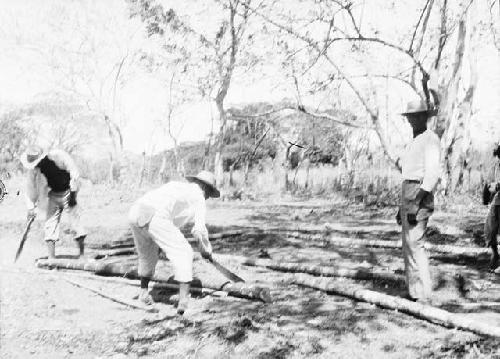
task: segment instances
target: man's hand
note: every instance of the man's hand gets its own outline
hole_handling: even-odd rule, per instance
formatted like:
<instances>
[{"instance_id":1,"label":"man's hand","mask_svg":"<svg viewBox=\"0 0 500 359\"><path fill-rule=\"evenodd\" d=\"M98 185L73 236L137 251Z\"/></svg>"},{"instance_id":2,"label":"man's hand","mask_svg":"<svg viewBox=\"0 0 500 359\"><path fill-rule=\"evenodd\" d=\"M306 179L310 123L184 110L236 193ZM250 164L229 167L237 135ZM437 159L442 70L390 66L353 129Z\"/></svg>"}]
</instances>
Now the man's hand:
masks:
<instances>
[{"instance_id":1,"label":"man's hand","mask_svg":"<svg viewBox=\"0 0 500 359\"><path fill-rule=\"evenodd\" d=\"M196 238L198 242L199 246L200 253L204 259L211 259L212 255L212 247L210 242L208 238L208 234L197 231L193 233L194 238Z\"/></svg>"},{"instance_id":2,"label":"man's hand","mask_svg":"<svg viewBox=\"0 0 500 359\"><path fill-rule=\"evenodd\" d=\"M415 204L408 208L407 212L407 220L410 225L416 225L418 221L416 217L422 201L430 192L426 191L421 188L420 188L415 198Z\"/></svg>"},{"instance_id":3,"label":"man's hand","mask_svg":"<svg viewBox=\"0 0 500 359\"><path fill-rule=\"evenodd\" d=\"M414 226L415 225L417 224L416 214L412 213L408 213L407 216L407 220L409 224Z\"/></svg>"},{"instance_id":4,"label":"man's hand","mask_svg":"<svg viewBox=\"0 0 500 359\"><path fill-rule=\"evenodd\" d=\"M35 219L36 217L36 212L34 208L33 209L29 209L27 213L27 219L28 221L32 219L32 218Z\"/></svg>"},{"instance_id":5,"label":"man's hand","mask_svg":"<svg viewBox=\"0 0 500 359\"><path fill-rule=\"evenodd\" d=\"M416 201L417 206L420 206L421 201L431 192L429 192L420 188L418 194L417 192Z\"/></svg>"},{"instance_id":6,"label":"man's hand","mask_svg":"<svg viewBox=\"0 0 500 359\"><path fill-rule=\"evenodd\" d=\"M68 201L68 205L69 207L73 207L77 205L76 196L77 196L77 192L75 191L71 191L69 197Z\"/></svg>"},{"instance_id":7,"label":"man's hand","mask_svg":"<svg viewBox=\"0 0 500 359\"><path fill-rule=\"evenodd\" d=\"M402 225L401 215L401 211L399 208L398 211L395 217L396 221L398 225Z\"/></svg>"}]
</instances>

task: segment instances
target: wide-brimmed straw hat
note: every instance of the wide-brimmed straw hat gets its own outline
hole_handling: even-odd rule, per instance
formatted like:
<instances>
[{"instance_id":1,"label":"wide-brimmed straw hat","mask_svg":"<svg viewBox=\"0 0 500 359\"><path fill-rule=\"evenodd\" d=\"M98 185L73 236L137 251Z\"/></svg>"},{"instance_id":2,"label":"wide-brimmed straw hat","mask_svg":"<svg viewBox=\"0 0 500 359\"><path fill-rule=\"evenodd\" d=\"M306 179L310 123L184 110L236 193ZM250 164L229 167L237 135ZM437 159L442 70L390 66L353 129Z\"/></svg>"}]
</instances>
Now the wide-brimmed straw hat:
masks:
<instances>
[{"instance_id":1,"label":"wide-brimmed straw hat","mask_svg":"<svg viewBox=\"0 0 500 359\"><path fill-rule=\"evenodd\" d=\"M430 112L427 105L424 101L420 100L416 100L408 102L407 107L405 112L401 113L401 115L406 116L414 114L423 113L430 113Z\"/></svg>"},{"instance_id":2,"label":"wide-brimmed straw hat","mask_svg":"<svg viewBox=\"0 0 500 359\"><path fill-rule=\"evenodd\" d=\"M188 181L202 183L208 187L209 191L209 197L216 198L220 197L220 192L217 188L214 174L208 171L201 171L195 176L187 176L185 177Z\"/></svg>"},{"instance_id":3,"label":"wide-brimmed straw hat","mask_svg":"<svg viewBox=\"0 0 500 359\"><path fill-rule=\"evenodd\" d=\"M47 153L41 147L35 146L30 146L21 156L21 162L23 166L27 169L31 169L35 168L46 155Z\"/></svg>"}]
</instances>

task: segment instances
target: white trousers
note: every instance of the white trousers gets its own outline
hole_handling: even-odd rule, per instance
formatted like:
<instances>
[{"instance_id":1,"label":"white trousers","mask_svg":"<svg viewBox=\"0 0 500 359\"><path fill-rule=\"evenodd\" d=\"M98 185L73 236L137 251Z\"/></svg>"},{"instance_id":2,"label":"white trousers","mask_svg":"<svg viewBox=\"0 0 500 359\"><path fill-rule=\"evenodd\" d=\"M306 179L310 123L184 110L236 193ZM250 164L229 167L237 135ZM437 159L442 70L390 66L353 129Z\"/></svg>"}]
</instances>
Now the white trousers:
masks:
<instances>
[{"instance_id":1,"label":"white trousers","mask_svg":"<svg viewBox=\"0 0 500 359\"><path fill-rule=\"evenodd\" d=\"M144 215L149 211L140 205L135 204L129 212L129 220L133 232L135 245L137 249L139 259L138 266L138 274L142 277L153 277L158 259L158 248L162 248L173 267L174 275L174 279L180 282L188 282L192 281L192 273L193 251L189 243L179 229L175 226L167 215L157 212L153 214L149 223L144 223Z\"/></svg>"},{"instance_id":2,"label":"white trousers","mask_svg":"<svg viewBox=\"0 0 500 359\"><path fill-rule=\"evenodd\" d=\"M79 206L77 205L73 207L68 207L69 191L61 192L54 192L50 191L48 195L48 201L46 213L46 220L44 228L44 239L47 241L51 240L55 241L59 240L60 230L60 221L63 210L67 211L70 227L75 233L75 238L81 237L87 234L80 222L80 215Z\"/></svg>"}]
</instances>

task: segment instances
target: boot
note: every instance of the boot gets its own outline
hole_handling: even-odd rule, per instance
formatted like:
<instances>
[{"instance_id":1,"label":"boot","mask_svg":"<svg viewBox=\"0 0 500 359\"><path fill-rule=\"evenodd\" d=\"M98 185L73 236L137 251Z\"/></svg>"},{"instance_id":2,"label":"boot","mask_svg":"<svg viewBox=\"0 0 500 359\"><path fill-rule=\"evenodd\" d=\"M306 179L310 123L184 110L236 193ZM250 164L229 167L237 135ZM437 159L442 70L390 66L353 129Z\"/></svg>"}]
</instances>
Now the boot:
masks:
<instances>
[{"instance_id":1,"label":"boot","mask_svg":"<svg viewBox=\"0 0 500 359\"><path fill-rule=\"evenodd\" d=\"M79 250L79 256L81 259L84 255L84 241L86 237L84 234L83 236L82 236L75 238L75 242L77 242Z\"/></svg>"},{"instance_id":2,"label":"boot","mask_svg":"<svg viewBox=\"0 0 500 359\"><path fill-rule=\"evenodd\" d=\"M48 257L49 259L53 259L56 258L55 253L55 241L51 240L47 240L49 241L46 241L48 252Z\"/></svg>"},{"instance_id":3,"label":"boot","mask_svg":"<svg viewBox=\"0 0 500 359\"><path fill-rule=\"evenodd\" d=\"M190 283L188 282L186 283L179 283L179 301L177 307L177 313L182 316L187 309L189 303L190 293Z\"/></svg>"}]
</instances>

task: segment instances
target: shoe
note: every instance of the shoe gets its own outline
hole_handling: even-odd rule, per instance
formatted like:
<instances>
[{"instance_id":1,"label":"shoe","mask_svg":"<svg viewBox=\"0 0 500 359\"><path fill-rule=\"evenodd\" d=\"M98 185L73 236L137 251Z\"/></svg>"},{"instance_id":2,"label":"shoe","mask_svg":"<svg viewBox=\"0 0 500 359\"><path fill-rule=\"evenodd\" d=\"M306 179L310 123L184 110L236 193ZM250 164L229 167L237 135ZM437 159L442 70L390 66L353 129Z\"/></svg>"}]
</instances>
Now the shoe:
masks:
<instances>
[{"instance_id":1,"label":"shoe","mask_svg":"<svg viewBox=\"0 0 500 359\"><path fill-rule=\"evenodd\" d=\"M177 305L177 314L182 315L183 315L186 310L187 310L188 306L188 302L189 302L187 298L183 300L180 300Z\"/></svg>"},{"instance_id":2,"label":"shoe","mask_svg":"<svg viewBox=\"0 0 500 359\"><path fill-rule=\"evenodd\" d=\"M190 283L180 283L179 286L179 300L177 306L177 312L179 315L183 315L185 311L186 311L189 303L190 293L189 295L190 287Z\"/></svg>"},{"instance_id":3,"label":"shoe","mask_svg":"<svg viewBox=\"0 0 500 359\"><path fill-rule=\"evenodd\" d=\"M137 297L138 300L147 305L151 305L155 302L154 301L152 297L147 290L141 290L141 291Z\"/></svg>"}]
</instances>

